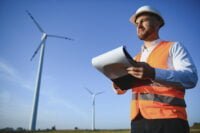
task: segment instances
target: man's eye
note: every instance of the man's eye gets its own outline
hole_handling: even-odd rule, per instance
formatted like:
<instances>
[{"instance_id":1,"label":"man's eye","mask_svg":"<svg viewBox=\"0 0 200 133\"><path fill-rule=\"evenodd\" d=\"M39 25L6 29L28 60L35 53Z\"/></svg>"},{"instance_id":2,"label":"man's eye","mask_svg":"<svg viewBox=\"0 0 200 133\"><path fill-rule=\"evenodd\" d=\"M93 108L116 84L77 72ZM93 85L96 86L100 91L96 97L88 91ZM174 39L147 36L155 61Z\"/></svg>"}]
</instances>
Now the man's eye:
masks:
<instances>
[{"instance_id":1,"label":"man's eye","mask_svg":"<svg viewBox=\"0 0 200 133\"><path fill-rule=\"evenodd\" d=\"M136 22L136 24L143 23L145 21L143 19L138 22Z\"/></svg>"}]
</instances>

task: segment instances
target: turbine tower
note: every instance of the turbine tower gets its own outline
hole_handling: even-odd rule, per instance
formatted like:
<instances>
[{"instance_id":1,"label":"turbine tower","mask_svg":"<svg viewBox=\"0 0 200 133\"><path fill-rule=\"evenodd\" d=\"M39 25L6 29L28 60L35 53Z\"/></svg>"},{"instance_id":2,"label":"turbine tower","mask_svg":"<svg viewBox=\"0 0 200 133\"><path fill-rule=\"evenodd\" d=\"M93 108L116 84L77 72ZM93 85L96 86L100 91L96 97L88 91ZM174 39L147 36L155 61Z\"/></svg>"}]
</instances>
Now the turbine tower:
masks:
<instances>
[{"instance_id":1,"label":"turbine tower","mask_svg":"<svg viewBox=\"0 0 200 133\"><path fill-rule=\"evenodd\" d=\"M30 12L28 11L26 11L28 15L33 21L39 30L42 34L41 41L39 45L35 51L31 58L31 62L34 57L35 57L39 50L40 52L40 53L38 69L36 81L35 88L34 101L33 106L31 119L29 127L30 130L35 130L36 128L37 112L38 108L39 96L41 81L43 65L44 58L45 46L46 41L48 37L60 38L61 39L74 40L72 39L64 36L54 35L48 34L44 32L44 31L39 24L34 18Z\"/></svg>"},{"instance_id":2,"label":"turbine tower","mask_svg":"<svg viewBox=\"0 0 200 133\"><path fill-rule=\"evenodd\" d=\"M95 97L100 94L105 93L103 91L101 92L94 93L90 90L87 88L85 88L87 92L88 91L90 95L91 93L92 99L92 129L94 132L95 128Z\"/></svg>"}]
</instances>

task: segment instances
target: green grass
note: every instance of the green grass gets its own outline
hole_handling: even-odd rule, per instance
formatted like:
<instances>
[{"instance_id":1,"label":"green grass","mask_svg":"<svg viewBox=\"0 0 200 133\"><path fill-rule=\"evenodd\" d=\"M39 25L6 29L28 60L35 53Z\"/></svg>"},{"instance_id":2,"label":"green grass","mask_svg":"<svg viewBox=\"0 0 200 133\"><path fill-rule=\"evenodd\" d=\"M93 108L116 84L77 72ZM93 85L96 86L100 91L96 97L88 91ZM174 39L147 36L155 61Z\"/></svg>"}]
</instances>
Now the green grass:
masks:
<instances>
[{"instance_id":1,"label":"green grass","mask_svg":"<svg viewBox=\"0 0 200 133\"><path fill-rule=\"evenodd\" d=\"M88 130L58 130L56 131L43 131L31 132L34 133L130 133L130 130L98 130L94 131Z\"/></svg>"},{"instance_id":2,"label":"green grass","mask_svg":"<svg viewBox=\"0 0 200 133\"><path fill-rule=\"evenodd\" d=\"M44 131L30 132L33 133L130 133L130 130L98 130L94 131L88 130L57 130L55 131ZM200 133L200 129L192 129L191 128L190 133Z\"/></svg>"}]
</instances>

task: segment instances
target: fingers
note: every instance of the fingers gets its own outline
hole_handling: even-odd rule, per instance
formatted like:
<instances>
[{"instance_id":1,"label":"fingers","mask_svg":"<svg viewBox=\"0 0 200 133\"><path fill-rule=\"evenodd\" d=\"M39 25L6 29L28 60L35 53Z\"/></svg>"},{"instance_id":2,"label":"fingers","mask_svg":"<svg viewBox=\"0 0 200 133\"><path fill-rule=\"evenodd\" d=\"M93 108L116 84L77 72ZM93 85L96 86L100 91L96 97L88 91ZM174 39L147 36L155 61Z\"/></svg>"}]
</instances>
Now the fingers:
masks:
<instances>
[{"instance_id":1,"label":"fingers","mask_svg":"<svg viewBox=\"0 0 200 133\"><path fill-rule=\"evenodd\" d=\"M129 74L135 77L140 79L143 78L144 72L143 73L143 68L141 67L131 67L127 68L128 75Z\"/></svg>"},{"instance_id":2,"label":"fingers","mask_svg":"<svg viewBox=\"0 0 200 133\"><path fill-rule=\"evenodd\" d=\"M129 74L137 78L142 79L154 79L155 77L155 69L146 63L142 62L137 63L140 65L137 67L129 67L126 69L128 73Z\"/></svg>"},{"instance_id":3,"label":"fingers","mask_svg":"<svg viewBox=\"0 0 200 133\"><path fill-rule=\"evenodd\" d=\"M134 71L138 72L143 71L143 68L141 67L129 67L125 70L130 71Z\"/></svg>"}]
</instances>

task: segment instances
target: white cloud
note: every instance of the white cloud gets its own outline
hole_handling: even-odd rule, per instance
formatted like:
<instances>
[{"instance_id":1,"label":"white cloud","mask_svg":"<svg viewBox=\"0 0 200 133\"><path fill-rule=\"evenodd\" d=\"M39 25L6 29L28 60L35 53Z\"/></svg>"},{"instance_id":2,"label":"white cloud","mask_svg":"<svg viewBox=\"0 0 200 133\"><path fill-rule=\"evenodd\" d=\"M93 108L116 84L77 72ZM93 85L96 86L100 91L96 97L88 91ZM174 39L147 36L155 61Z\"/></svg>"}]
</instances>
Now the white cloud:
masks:
<instances>
[{"instance_id":1,"label":"white cloud","mask_svg":"<svg viewBox=\"0 0 200 133\"><path fill-rule=\"evenodd\" d=\"M7 64L3 62L0 62L0 70L1 74L3 77L4 78L14 81L18 80L19 79L18 75L14 69L10 66Z\"/></svg>"},{"instance_id":2,"label":"white cloud","mask_svg":"<svg viewBox=\"0 0 200 133\"><path fill-rule=\"evenodd\" d=\"M0 80L4 80L15 83L18 85L20 85L20 86L29 90L32 90L32 88L30 84L31 83L27 81L27 79L21 77L21 76L17 70L18 69L16 69L11 65L5 61L0 60L0 78L1 78Z\"/></svg>"}]
</instances>

